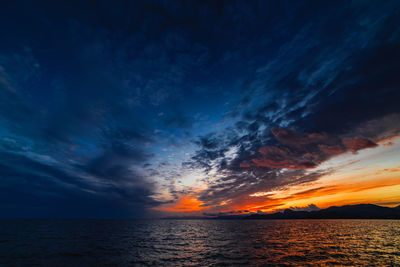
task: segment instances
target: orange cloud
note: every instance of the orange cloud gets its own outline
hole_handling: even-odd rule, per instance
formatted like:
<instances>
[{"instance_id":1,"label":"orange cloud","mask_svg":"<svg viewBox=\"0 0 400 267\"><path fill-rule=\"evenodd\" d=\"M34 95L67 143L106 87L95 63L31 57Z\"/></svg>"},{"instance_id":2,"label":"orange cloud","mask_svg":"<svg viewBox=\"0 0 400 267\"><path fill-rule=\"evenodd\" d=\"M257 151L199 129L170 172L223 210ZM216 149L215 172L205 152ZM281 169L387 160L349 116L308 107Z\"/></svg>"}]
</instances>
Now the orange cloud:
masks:
<instances>
[{"instance_id":1,"label":"orange cloud","mask_svg":"<svg viewBox=\"0 0 400 267\"><path fill-rule=\"evenodd\" d=\"M191 196L186 195L179 197L179 198L176 202L165 204L158 208L157 209L161 211L174 212L190 212L199 211L204 209L205 208L200 206L204 204L204 203L196 198Z\"/></svg>"},{"instance_id":2,"label":"orange cloud","mask_svg":"<svg viewBox=\"0 0 400 267\"><path fill-rule=\"evenodd\" d=\"M374 174L380 175L378 174L386 173L399 172L400 170L400 166L392 168L387 168L376 171L376 173Z\"/></svg>"},{"instance_id":3,"label":"orange cloud","mask_svg":"<svg viewBox=\"0 0 400 267\"><path fill-rule=\"evenodd\" d=\"M383 144L385 148L386 147L390 147L394 145L394 143L390 141L388 142Z\"/></svg>"}]
</instances>

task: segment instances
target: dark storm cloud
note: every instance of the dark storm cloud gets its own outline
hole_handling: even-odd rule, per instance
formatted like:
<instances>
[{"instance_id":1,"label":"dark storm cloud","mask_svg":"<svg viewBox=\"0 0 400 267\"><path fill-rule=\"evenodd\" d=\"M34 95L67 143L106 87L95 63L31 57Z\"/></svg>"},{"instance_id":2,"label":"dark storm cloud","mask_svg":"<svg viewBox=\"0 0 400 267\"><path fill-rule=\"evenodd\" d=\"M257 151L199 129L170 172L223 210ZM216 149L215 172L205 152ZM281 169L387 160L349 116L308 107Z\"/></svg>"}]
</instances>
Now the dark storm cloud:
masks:
<instances>
[{"instance_id":1,"label":"dark storm cloud","mask_svg":"<svg viewBox=\"0 0 400 267\"><path fill-rule=\"evenodd\" d=\"M131 148L124 144L114 143L110 147L105 149L103 153L99 156L91 159L87 164L83 166L83 169L89 173L105 178L110 179L120 179L125 178L130 175L129 167L133 165L137 165L146 161L152 157L142 151Z\"/></svg>"},{"instance_id":2,"label":"dark storm cloud","mask_svg":"<svg viewBox=\"0 0 400 267\"><path fill-rule=\"evenodd\" d=\"M131 177L130 182L134 181L138 182L134 186L127 184L123 187L109 180L102 180L97 177L54 161L47 157L30 153L1 153L1 175L2 183L1 187L2 192L1 197L2 217L19 217L23 216L32 217L102 217L106 216L117 217L144 216L146 207L151 207L158 204L151 198L152 192L152 185L144 182L138 177Z\"/></svg>"}]
</instances>

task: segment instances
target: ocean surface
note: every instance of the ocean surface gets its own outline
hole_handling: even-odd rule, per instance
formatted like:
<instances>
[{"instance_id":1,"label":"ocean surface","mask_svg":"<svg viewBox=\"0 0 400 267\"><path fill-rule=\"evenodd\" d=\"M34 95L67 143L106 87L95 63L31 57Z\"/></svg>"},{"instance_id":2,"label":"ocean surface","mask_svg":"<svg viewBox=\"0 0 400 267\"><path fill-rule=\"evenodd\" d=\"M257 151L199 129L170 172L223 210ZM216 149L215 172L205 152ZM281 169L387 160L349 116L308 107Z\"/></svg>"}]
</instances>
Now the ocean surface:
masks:
<instances>
[{"instance_id":1,"label":"ocean surface","mask_svg":"<svg viewBox=\"0 0 400 267\"><path fill-rule=\"evenodd\" d=\"M0 266L211 266L286 265L290 266L319 265L343 265L400 266L400 220L187 220L0 220Z\"/></svg>"}]
</instances>

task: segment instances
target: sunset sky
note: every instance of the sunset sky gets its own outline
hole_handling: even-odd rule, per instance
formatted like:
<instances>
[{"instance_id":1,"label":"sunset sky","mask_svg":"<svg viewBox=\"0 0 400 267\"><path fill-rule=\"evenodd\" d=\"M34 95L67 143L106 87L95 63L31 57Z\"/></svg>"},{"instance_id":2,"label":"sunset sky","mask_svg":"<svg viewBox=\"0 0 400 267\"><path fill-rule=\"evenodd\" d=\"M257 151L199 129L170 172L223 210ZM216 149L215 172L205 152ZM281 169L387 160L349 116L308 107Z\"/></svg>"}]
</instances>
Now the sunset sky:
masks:
<instances>
[{"instance_id":1,"label":"sunset sky","mask_svg":"<svg viewBox=\"0 0 400 267\"><path fill-rule=\"evenodd\" d=\"M309 210L349 204L370 203L392 207L400 204L400 1L117 1L111 6L109 1L74 1L61 4L56 1L9 1L0 8L0 188L0 217L64 217L137 218L183 216L209 216L277 211L288 208Z\"/></svg>"}]
</instances>

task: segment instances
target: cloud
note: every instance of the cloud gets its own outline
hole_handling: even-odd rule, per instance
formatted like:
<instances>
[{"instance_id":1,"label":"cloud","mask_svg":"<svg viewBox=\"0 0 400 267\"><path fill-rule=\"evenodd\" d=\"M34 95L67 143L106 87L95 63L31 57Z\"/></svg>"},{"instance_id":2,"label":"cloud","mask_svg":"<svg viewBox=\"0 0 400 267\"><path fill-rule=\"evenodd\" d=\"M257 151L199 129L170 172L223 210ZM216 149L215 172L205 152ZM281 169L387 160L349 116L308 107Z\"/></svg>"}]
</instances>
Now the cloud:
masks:
<instances>
[{"instance_id":1,"label":"cloud","mask_svg":"<svg viewBox=\"0 0 400 267\"><path fill-rule=\"evenodd\" d=\"M391 168L387 168L376 171L375 174L378 175L385 173L387 173L400 172L400 166L396 166L398 167Z\"/></svg>"},{"instance_id":2,"label":"cloud","mask_svg":"<svg viewBox=\"0 0 400 267\"><path fill-rule=\"evenodd\" d=\"M376 143L366 138L361 137L347 138L330 137L326 134L312 133L301 133L285 128L272 128L271 132L281 144L287 146L282 148L274 146L266 147L261 147L258 152L261 154L261 158L251 159L257 166L273 168L303 169L314 168L324 161L328 159L333 155L340 154L349 151L355 153L359 150L378 146ZM242 163L241 167L250 167L249 163Z\"/></svg>"},{"instance_id":3,"label":"cloud","mask_svg":"<svg viewBox=\"0 0 400 267\"><path fill-rule=\"evenodd\" d=\"M345 138L343 139L343 143L347 149L355 153L359 150L367 148L373 148L377 146L377 144L370 140L365 138L360 137L357 137L353 138Z\"/></svg>"},{"instance_id":4,"label":"cloud","mask_svg":"<svg viewBox=\"0 0 400 267\"><path fill-rule=\"evenodd\" d=\"M262 159L253 159L253 161L257 166L275 168L301 169L317 167L314 162L303 159L298 159L297 156L288 150L283 149L276 147L262 147L259 151L262 155Z\"/></svg>"},{"instance_id":5,"label":"cloud","mask_svg":"<svg viewBox=\"0 0 400 267\"><path fill-rule=\"evenodd\" d=\"M279 127L281 128L272 128L271 130L272 134L276 137L278 141L284 144L292 146L303 146L315 143L319 143L324 142L327 138L327 136L322 134L316 133L308 133L308 134L297 132L287 128Z\"/></svg>"},{"instance_id":6,"label":"cloud","mask_svg":"<svg viewBox=\"0 0 400 267\"><path fill-rule=\"evenodd\" d=\"M302 207L290 207L291 210L298 211L316 211L321 209L314 204L309 204L308 206Z\"/></svg>"},{"instance_id":7,"label":"cloud","mask_svg":"<svg viewBox=\"0 0 400 267\"><path fill-rule=\"evenodd\" d=\"M339 146L330 145L320 144L319 146L320 150L328 154L339 154L344 152L343 148Z\"/></svg>"},{"instance_id":8,"label":"cloud","mask_svg":"<svg viewBox=\"0 0 400 267\"><path fill-rule=\"evenodd\" d=\"M21 152L15 153L1 152L1 170L0 177L2 181L2 209L5 213L1 216L19 216L38 217L44 216L71 217L79 216L100 217L105 215L115 217L141 217L146 216L146 207L151 207L161 204L151 198L154 191L151 183L147 182L121 165L116 168L108 165L101 169L84 171L46 156L37 155L30 152Z\"/></svg>"},{"instance_id":9,"label":"cloud","mask_svg":"<svg viewBox=\"0 0 400 267\"><path fill-rule=\"evenodd\" d=\"M176 202L172 203L167 203L163 205L160 207L156 208L157 210L167 212L194 212L199 211L205 209L202 206L203 203L194 197L186 195L179 197Z\"/></svg>"}]
</instances>

